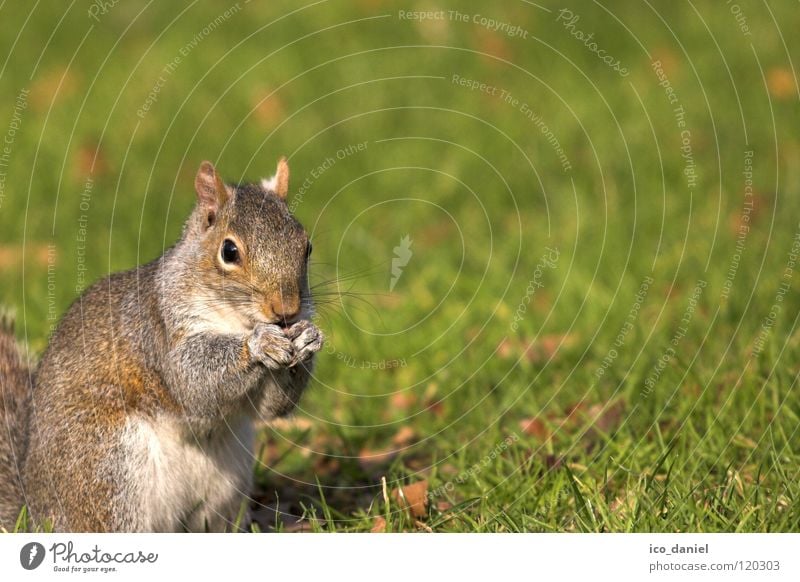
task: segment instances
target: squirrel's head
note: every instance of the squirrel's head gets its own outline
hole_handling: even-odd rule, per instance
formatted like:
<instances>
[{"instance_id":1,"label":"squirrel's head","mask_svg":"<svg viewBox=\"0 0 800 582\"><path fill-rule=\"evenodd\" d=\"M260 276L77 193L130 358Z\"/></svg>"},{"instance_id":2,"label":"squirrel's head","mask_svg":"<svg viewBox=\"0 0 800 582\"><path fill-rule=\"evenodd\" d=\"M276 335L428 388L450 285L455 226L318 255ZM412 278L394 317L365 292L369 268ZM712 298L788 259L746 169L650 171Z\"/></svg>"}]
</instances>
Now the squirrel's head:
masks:
<instances>
[{"instance_id":1,"label":"squirrel's head","mask_svg":"<svg viewBox=\"0 0 800 582\"><path fill-rule=\"evenodd\" d=\"M204 286L215 302L235 311L240 320L247 325L264 322L287 326L300 319L310 317L312 308L307 276L307 266L312 247L308 236L301 224L291 215L286 200L288 191L289 169L286 159L281 157L274 177L257 183L236 185L225 184L212 164L206 161L201 164L195 179L197 204L189 225L198 241L199 258Z\"/></svg>"}]
</instances>

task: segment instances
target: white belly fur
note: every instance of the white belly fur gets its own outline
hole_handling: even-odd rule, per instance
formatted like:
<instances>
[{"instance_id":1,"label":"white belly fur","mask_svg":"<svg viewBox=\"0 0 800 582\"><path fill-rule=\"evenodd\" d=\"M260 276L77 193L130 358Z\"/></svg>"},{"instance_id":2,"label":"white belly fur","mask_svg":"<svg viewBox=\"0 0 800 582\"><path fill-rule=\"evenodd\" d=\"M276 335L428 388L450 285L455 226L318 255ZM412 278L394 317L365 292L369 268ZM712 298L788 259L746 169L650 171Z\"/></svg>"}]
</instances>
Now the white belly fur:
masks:
<instances>
[{"instance_id":1,"label":"white belly fur","mask_svg":"<svg viewBox=\"0 0 800 582\"><path fill-rule=\"evenodd\" d=\"M125 461L129 468L130 497L136 506L132 508L137 516L137 528L146 531L215 531L230 530L243 501L248 498L253 458L253 428L251 419L241 418L219 427L212 436L192 434L180 421L162 418L156 421L141 418L128 420L124 438Z\"/></svg>"}]
</instances>

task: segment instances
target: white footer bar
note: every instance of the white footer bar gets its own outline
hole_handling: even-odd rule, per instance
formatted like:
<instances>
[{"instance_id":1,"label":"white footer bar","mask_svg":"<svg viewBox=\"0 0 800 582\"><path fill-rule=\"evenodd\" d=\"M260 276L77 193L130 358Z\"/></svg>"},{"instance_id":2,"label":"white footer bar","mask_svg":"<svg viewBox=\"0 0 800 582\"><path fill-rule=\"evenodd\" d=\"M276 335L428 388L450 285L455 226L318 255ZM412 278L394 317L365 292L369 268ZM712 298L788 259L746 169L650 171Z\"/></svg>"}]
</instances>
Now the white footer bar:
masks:
<instances>
[{"instance_id":1,"label":"white footer bar","mask_svg":"<svg viewBox=\"0 0 800 582\"><path fill-rule=\"evenodd\" d=\"M136 580L193 575L221 579L237 575L262 576L266 580L384 581L426 579L441 575L443 579L494 580L513 579L536 580L567 576L572 579L628 581L632 580L800 580L800 534L259 534L119 534L55 534L47 535L0 535L0 580L44 580L57 579Z\"/></svg>"}]
</instances>

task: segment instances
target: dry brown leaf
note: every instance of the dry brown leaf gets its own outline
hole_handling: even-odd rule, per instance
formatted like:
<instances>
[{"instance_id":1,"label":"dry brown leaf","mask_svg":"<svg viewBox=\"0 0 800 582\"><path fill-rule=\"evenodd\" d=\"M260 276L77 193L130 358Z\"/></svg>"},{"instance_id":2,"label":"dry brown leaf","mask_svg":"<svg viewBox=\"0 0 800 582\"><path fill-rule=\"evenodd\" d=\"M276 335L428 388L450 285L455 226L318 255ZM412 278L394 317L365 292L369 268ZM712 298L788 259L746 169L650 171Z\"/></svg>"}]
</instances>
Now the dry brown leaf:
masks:
<instances>
[{"instance_id":1,"label":"dry brown leaf","mask_svg":"<svg viewBox=\"0 0 800 582\"><path fill-rule=\"evenodd\" d=\"M542 441L547 441L550 437L550 433L543 421L540 418L534 417L533 418L525 419L519 422L521 431L528 436L533 436Z\"/></svg>"},{"instance_id":2,"label":"dry brown leaf","mask_svg":"<svg viewBox=\"0 0 800 582\"><path fill-rule=\"evenodd\" d=\"M559 424L558 425L559 430L573 428L580 424L581 420L585 415L586 405L582 402L577 402L567 407L565 411L565 416L561 417L555 413L550 413L548 416L552 422Z\"/></svg>"},{"instance_id":3,"label":"dry brown leaf","mask_svg":"<svg viewBox=\"0 0 800 582\"><path fill-rule=\"evenodd\" d=\"M611 404L607 403L603 404L598 403L589 406L584 402L578 402L567 407L565 411L566 416L561 419L554 415L549 415L550 419L559 425L559 429L573 429L586 427L599 430L606 433L611 431L620 425L625 413L625 405L623 401L619 400Z\"/></svg>"},{"instance_id":4,"label":"dry brown leaf","mask_svg":"<svg viewBox=\"0 0 800 582\"><path fill-rule=\"evenodd\" d=\"M444 412L444 406L442 401L438 401L430 404L425 409L430 412L437 417L441 417Z\"/></svg>"},{"instance_id":5,"label":"dry brown leaf","mask_svg":"<svg viewBox=\"0 0 800 582\"><path fill-rule=\"evenodd\" d=\"M302 520L297 521L283 524L283 533L308 533L314 531L311 525L308 521ZM320 523L324 523L324 521L320 520Z\"/></svg>"},{"instance_id":6,"label":"dry brown leaf","mask_svg":"<svg viewBox=\"0 0 800 582\"><path fill-rule=\"evenodd\" d=\"M466 340L470 343L475 340L480 336L481 332L481 328L475 326L468 329L464 332L464 336Z\"/></svg>"},{"instance_id":7,"label":"dry brown leaf","mask_svg":"<svg viewBox=\"0 0 800 582\"><path fill-rule=\"evenodd\" d=\"M653 57L654 61L660 61L661 67L666 75L669 77L676 75L680 72L681 64L678 56L669 48L663 47L656 50Z\"/></svg>"},{"instance_id":8,"label":"dry brown leaf","mask_svg":"<svg viewBox=\"0 0 800 582\"><path fill-rule=\"evenodd\" d=\"M371 449L367 447L363 447L359 453L358 459L361 466L366 469L372 468L376 466L387 464L393 460L398 455L398 451L393 447L388 447L380 449Z\"/></svg>"},{"instance_id":9,"label":"dry brown leaf","mask_svg":"<svg viewBox=\"0 0 800 582\"><path fill-rule=\"evenodd\" d=\"M731 212L729 220L729 227L733 237L746 236L749 231L760 218L765 209L769 209L771 204L769 198L763 194L755 192L749 200L750 206L746 219L742 207L738 208ZM744 196L742 193L742 198L744 201Z\"/></svg>"},{"instance_id":10,"label":"dry brown leaf","mask_svg":"<svg viewBox=\"0 0 800 582\"><path fill-rule=\"evenodd\" d=\"M392 497L403 509L407 509L414 518L421 518L427 516L428 490L428 480L422 480L402 487L392 491Z\"/></svg>"},{"instance_id":11,"label":"dry brown leaf","mask_svg":"<svg viewBox=\"0 0 800 582\"><path fill-rule=\"evenodd\" d=\"M401 410L408 410L416 404L417 400L416 396L412 393L405 391L393 394L390 399L391 404L393 408Z\"/></svg>"},{"instance_id":12,"label":"dry brown leaf","mask_svg":"<svg viewBox=\"0 0 800 582\"><path fill-rule=\"evenodd\" d=\"M514 342L509 338L504 338L498 345L497 351L497 355L502 359L509 359L519 352Z\"/></svg>"},{"instance_id":13,"label":"dry brown leaf","mask_svg":"<svg viewBox=\"0 0 800 582\"><path fill-rule=\"evenodd\" d=\"M490 65L499 66L503 65L497 59L512 61L515 57L511 45L503 38L497 34L482 28L478 32L474 37L477 41L477 48L481 53L485 53L492 56L485 59Z\"/></svg>"},{"instance_id":14,"label":"dry brown leaf","mask_svg":"<svg viewBox=\"0 0 800 582\"><path fill-rule=\"evenodd\" d=\"M398 431L392 438L392 443L398 447L403 447L413 442L416 438L416 434L414 430L409 426L402 426Z\"/></svg>"},{"instance_id":15,"label":"dry brown leaf","mask_svg":"<svg viewBox=\"0 0 800 582\"><path fill-rule=\"evenodd\" d=\"M50 108L52 104L57 102L74 94L78 84L72 70L55 68L40 73L34 80L31 86L29 99L32 104L34 109L39 110Z\"/></svg>"},{"instance_id":16,"label":"dry brown leaf","mask_svg":"<svg viewBox=\"0 0 800 582\"><path fill-rule=\"evenodd\" d=\"M422 243L431 246L453 239L455 226L451 219L445 218L435 223L429 224L417 232L416 239Z\"/></svg>"},{"instance_id":17,"label":"dry brown leaf","mask_svg":"<svg viewBox=\"0 0 800 582\"><path fill-rule=\"evenodd\" d=\"M273 126L284 117L284 107L282 102L276 93L272 93L271 89L262 88L254 92L252 100L253 114L256 119L264 126L270 127Z\"/></svg>"},{"instance_id":18,"label":"dry brown leaf","mask_svg":"<svg viewBox=\"0 0 800 582\"><path fill-rule=\"evenodd\" d=\"M373 533L382 533L386 531L386 522L384 518L380 516L376 516L373 521L374 524L370 531Z\"/></svg>"},{"instance_id":19,"label":"dry brown leaf","mask_svg":"<svg viewBox=\"0 0 800 582\"><path fill-rule=\"evenodd\" d=\"M534 350L528 349L526 354L529 360L534 362L539 361L543 361L548 360L555 356L559 350L571 347L575 342L576 336L569 334L551 334L543 337L533 346Z\"/></svg>"},{"instance_id":20,"label":"dry brown leaf","mask_svg":"<svg viewBox=\"0 0 800 582\"><path fill-rule=\"evenodd\" d=\"M551 454L547 454L545 457L545 465L548 470L552 470L559 469L563 464L564 459L562 457Z\"/></svg>"},{"instance_id":21,"label":"dry brown leaf","mask_svg":"<svg viewBox=\"0 0 800 582\"><path fill-rule=\"evenodd\" d=\"M544 363L554 358L562 350L568 349L575 345L578 337L573 334L548 334L533 340L527 340L523 338L506 338L499 343L497 350L498 356L504 359L526 360L532 363Z\"/></svg>"},{"instance_id":22,"label":"dry brown leaf","mask_svg":"<svg viewBox=\"0 0 800 582\"><path fill-rule=\"evenodd\" d=\"M588 414L588 418L592 425L604 433L608 433L619 426L624 415L624 404L621 400L609 405L596 404L589 407Z\"/></svg>"},{"instance_id":23,"label":"dry brown leaf","mask_svg":"<svg viewBox=\"0 0 800 582\"><path fill-rule=\"evenodd\" d=\"M109 170L109 165L103 151L97 142L88 141L81 144L77 149L75 156L75 178L77 182L82 183L86 180L86 175L99 176L107 174Z\"/></svg>"},{"instance_id":24,"label":"dry brown leaf","mask_svg":"<svg viewBox=\"0 0 800 582\"><path fill-rule=\"evenodd\" d=\"M777 99L786 99L790 98L795 94L796 88L794 76L789 69L778 67L774 67L767 72L767 83L770 94Z\"/></svg>"},{"instance_id":25,"label":"dry brown leaf","mask_svg":"<svg viewBox=\"0 0 800 582\"><path fill-rule=\"evenodd\" d=\"M57 251L55 246L39 243L27 243L25 246L25 253L23 258L23 247L19 244L0 245L0 269L8 267L18 267L22 264L23 260L31 261L41 266L47 266L56 262L57 258Z\"/></svg>"}]
</instances>

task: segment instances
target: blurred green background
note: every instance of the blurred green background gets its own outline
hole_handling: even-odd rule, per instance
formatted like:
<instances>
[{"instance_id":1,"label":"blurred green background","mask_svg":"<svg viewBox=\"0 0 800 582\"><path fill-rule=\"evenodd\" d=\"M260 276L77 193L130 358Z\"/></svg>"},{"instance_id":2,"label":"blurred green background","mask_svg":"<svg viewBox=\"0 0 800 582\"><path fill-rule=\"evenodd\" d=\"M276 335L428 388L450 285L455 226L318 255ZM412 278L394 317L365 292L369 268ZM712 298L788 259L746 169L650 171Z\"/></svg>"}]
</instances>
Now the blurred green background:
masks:
<instances>
[{"instance_id":1,"label":"blurred green background","mask_svg":"<svg viewBox=\"0 0 800 582\"><path fill-rule=\"evenodd\" d=\"M20 338L40 353L54 324L82 287L110 273L152 260L176 240L195 199L191 182L201 160L211 159L230 182L269 176L280 154L290 158L292 207L314 238L314 282L332 281L318 320L330 339L298 418L263 430L256 507L262 527L354 530L555 531L797 530L798 481L797 314L800 280L791 257L800 226L800 198L797 6L788 2L593 3L321 1L143 3L5 4L0 10L0 133L6 133L0 168L0 303L16 310ZM425 480L431 493L423 515L411 516L380 491L383 475L390 489ZM392 287L392 262L405 263Z\"/></svg>"}]
</instances>

